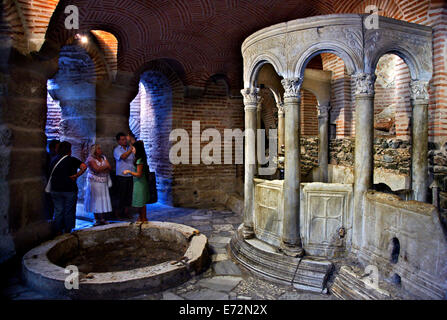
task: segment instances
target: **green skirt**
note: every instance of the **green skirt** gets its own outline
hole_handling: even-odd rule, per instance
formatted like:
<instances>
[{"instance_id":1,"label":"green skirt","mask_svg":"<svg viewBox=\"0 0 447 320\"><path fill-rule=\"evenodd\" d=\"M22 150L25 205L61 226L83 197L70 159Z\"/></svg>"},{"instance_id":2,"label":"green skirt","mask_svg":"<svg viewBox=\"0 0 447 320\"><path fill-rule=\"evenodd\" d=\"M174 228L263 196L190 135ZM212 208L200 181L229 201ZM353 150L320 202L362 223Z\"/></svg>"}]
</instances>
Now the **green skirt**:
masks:
<instances>
[{"instance_id":1,"label":"green skirt","mask_svg":"<svg viewBox=\"0 0 447 320\"><path fill-rule=\"evenodd\" d=\"M133 177L133 187L132 206L135 207L144 207L150 200L149 188L148 181L146 175L144 175L139 178L135 177Z\"/></svg>"}]
</instances>

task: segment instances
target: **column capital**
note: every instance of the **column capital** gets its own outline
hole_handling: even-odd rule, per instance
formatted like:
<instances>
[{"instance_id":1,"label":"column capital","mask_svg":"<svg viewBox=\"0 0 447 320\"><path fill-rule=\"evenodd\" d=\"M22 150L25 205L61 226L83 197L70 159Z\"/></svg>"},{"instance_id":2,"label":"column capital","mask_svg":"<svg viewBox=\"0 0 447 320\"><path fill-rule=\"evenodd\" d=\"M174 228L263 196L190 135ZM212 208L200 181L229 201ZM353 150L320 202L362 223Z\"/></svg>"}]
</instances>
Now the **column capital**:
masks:
<instances>
[{"instance_id":1,"label":"column capital","mask_svg":"<svg viewBox=\"0 0 447 320\"><path fill-rule=\"evenodd\" d=\"M298 77L296 78L289 78L281 80L281 83L285 90L284 97L285 98L289 98L300 99L300 91L303 80L303 79Z\"/></svg>"},{"instance_id":2,"label":"column capital","mask_svg":"<svg viewBox=\"0 0 447 320\"><path fill-rule=\"evenodd\" d=\"M374 96L375 92L374 87L376 78L376 74L364 73L358 73L352 76L355 82L355 95L372 96Z\"/></svg>"},{"instance_id":3,"label":"column capital","mask_svg":"<svg viewBox=\"0 0 447 320\"><path fill-rule=\"evenodd\" d=\"M325 105L319 105L317 106L318 114L318 118L329 118L329 112L331 108L332 107L328 104L323 104Z\"/></svg>"},{"instance_id":4,"label":"column capital","mask_svg":"<svg viewBox=\"0 0 447 320\"><path fill-rule=\"evenodd\" d=\"M245 88L241 90L241 95L242 93L245 109L246 111L250 110L251 111L256 111L260 100L259 92L259 88Z\"/></svg>"},{"instance_id":5,"label":"column capital","mask_svg":"<svg viewBox=\"0 0 447 320\"><path fill-rule=\"evenodd\" d=\"M418 80L415 80L411 81L410 86L411 100L424 103L428 103L429 97L428 90L429 86L429 82L428 81Z\"/></svg>"}]
</instances>

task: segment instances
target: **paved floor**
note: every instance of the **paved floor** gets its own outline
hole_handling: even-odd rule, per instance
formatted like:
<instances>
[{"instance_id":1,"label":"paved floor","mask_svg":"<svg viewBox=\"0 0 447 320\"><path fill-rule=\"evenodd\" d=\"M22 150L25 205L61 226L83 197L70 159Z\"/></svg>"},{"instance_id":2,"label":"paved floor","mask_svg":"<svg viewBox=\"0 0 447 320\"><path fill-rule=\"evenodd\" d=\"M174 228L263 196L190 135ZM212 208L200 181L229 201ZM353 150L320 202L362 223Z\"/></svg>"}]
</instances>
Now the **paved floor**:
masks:
<instances>
[{"instance_id":1,"label":"paved floor","mask_svg":"<svg viewBox=\"0 0 447 320\"><path fill-rule=\"evenodd\" d=\"M152 300L157 299L172 300L176 299L207 300L249 300L253 299L286 300L320 300L335 299L331 295L309 293L297 290L291 286L272 283L261 279L231 260L227 253L227 245L236 229L241 223L242 217L224 208L204 209L175 208L159 204L148 205L148 218L152 221L163 221L181 223L195 227L208 237L212 256L212 263L206 271L183 284L160 293L136 296L131 299L145 299ZM34 291L24 286L20 279L20 271L16 270L14 274L10 275L3 293L8 299L18 300L29 299L51 299L57 297L52 297L50 293L42 293ZM77 220L76 228L81 229L91 227L92 223L84 220Z\"/></svg>"}]
</instances>

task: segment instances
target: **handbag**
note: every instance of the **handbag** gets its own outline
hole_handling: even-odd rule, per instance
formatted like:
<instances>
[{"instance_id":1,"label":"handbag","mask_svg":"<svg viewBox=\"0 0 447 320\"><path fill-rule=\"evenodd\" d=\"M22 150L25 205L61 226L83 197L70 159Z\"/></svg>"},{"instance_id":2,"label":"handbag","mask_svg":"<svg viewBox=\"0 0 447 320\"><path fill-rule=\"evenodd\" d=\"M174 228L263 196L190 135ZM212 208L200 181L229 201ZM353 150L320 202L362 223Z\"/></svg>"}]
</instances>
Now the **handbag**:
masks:
<instances>
[{"instance_id":1,"label":"handbag","mask_svg":"<svg viewBox=\"0 0 447 320\"><path fill-rule=\"evenodd\" d=\"M149 200L148 204L156 203L158 200L157 190L156 185L156 177L155 172L151 172L149 171L147 176L149 193Z\"/></svg>"},{"instance_id":2,"label":"handbag","mask_svg":"<svg viewBox=\"0 0 447 320\"><path fill-rule=\"evenodd\" d=\"M45 188L45 192L48 193L52 192L51 191L51 179L55 169L56 169L56 168L61 162L63 160L67 157L69 156L67 155L63 157L55 164L55 165L52 170L46 186Z\"/></svg>"},{"instance_id":3,"label":"handbag","mask_svg":"<svg viewBox=\"0 0 447 320\"><path fill-rule=\"evenodd\" d=\"M111 177L109 173L107 176L107 182L108 188L111 188L113 184L112 183Z\"/></svg>"}]
</instances>

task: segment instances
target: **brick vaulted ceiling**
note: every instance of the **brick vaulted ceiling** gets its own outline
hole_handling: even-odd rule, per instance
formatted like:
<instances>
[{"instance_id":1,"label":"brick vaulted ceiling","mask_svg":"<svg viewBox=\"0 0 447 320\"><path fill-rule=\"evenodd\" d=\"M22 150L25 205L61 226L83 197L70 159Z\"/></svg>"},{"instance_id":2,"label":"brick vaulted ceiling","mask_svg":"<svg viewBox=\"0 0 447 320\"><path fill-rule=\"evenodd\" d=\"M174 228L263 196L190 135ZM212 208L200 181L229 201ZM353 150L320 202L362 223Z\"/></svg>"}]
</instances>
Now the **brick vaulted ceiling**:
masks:
<instances>
[{"instance_id":1,"label":"brick vaulted ceiling","mask_svg":"<svg viewBox=\"0 0 447 320\"><path fill-rule=\"evenodd\" d=\"M118 40L118 71L135 72L151 60L160 59L171 59L178 62L184 70L184 80L187 84L201 86L214 74L224 74L230 81L231 87L241 87L242 59L240 49L243 40L252 33L264 27L284 21L310 16L333 13L331 1L280 0L247 1L237 0L169 0L165 1L121 0L73 0L67 1L61 0L47 31L47 38L61 43L72 35L63 28L65 16L63 9L68 4L76 5L80 10L80 27L81 31L96 30L105 30L115 35Z\"/></svg>"},{"instance_id":2,"label":"brick vaulted ceiling","mask_svg":"<svg viewBox=\"0 0 447 320\"><path fill-rule=\"evenodd\" d=\"M62 45L73 35L73 31L64 29L64 21L66 17L64 10L67 5L75 5L80 9L80 31L102 30L113 34L118 41L117 65L118 71L131 72L138 72L150 61L158 59L168 59L179 70L183 69L183 80L187 85L203 86L211 75L222 74L229 79L231 88L240 88L242 81L242 59L240 48L244 39L255 31L273 24L304 17L337 13L353 13L363 12L366 5L375 3L381 10L380 14L410 21L405 6L416 1L404 0L263 0L256 1L240 0L68 0L48 1L57 6L49 22L45 37ZM42 0L17 0L21 3L38 3ZM418 1L426 6L441 0ZM46 20L41 14L39 21Z\"/></svg>"}]
</instances>

